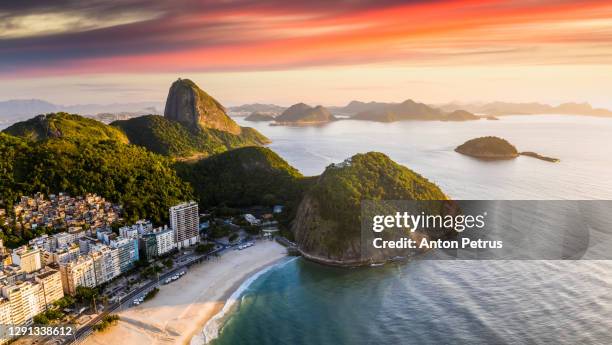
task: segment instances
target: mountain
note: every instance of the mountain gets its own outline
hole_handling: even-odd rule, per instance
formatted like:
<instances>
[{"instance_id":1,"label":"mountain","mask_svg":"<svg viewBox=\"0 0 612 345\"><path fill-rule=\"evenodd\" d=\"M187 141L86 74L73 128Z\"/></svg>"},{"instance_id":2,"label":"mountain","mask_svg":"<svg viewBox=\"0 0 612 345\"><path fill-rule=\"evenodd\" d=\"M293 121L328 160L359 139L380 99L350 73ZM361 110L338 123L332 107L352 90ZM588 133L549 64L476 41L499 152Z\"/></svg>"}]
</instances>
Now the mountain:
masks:
<instances>
[{"instance_id":1,"label":"mountain","mask_svg":"<svg viewBox=\"0 0 612 345\"><path fill-rule=\"evenodd\" d=\"M101 104L87 104L61 105L52 103L38 99L20 99L14 100L0 101L0 124L5 123L10 124L30 118L37 115L58 112L62 112L83 114L94 117L101 113L106 113L99 120L103 121L104 118L115 114L119 117L131 116L158 113L158 109L162 104L159 102L141 102L123 103Z\"/></svg>"},{"instance_id":2,"label":"mountain","mask_svg":"<svg viewBox=\"0 0 612 345\"><path fill-rule=\"evenodd\" d=\"M254 112L245 118L246 121L261 122L265 122L274 121L275 119L273 116L264 114L259 112Z\"/></svg>"},{"instance_id":3,"label":"mountain","mask_svg":"<svg viewBox=\"0 0 612 345\"><path fill-rule=\"evenodd\" d=\"M28 140L35 141L44 140L50 138L60 138L104 140L115 140L124 143L128 142L126 135L119 130L92 119L86 118L75 114L61 113L61 112L37 116L28 120L16 123L5 129L5 133L24 138Z\"/></svg>"},{"instance_id":4,"label":"mountain","mask_svg":"<svg viewBox=\"0 0 612 345\"><path fill-rule=\"evenodd\" d=\"M303 103L299 103L293 105L285 110L282 114L276 117L275 121L280 124L291 124L293 123L298 124L323 123L336 120L335 118L325 107L321 106L312 107Z\"/></svg>"},{"instance_id":5,"label":"mountain","mask_svg":"<svg viewBox=\"0 0 612 345\"><path fill-rule=\"evenodd\" d=\"M446 104L439 106L446 111L452 111L460 109L464 109L475 113L500 116L505 115L519 115L542 114L556 114L577 115L600 116L612 116L612 111L606 109L594 108L589 103L565 103L558 106L553 106L536 102L528 103L494 102L489 103L466 103L468 104L452 103Z\"/></svg>"},{"instance_id":6,"label":"mountain","mask_svg":"<svg viewBox=\"0 0 612 345\"><path fill-rule=\"evenodd\" d=\"M479 120L480 118L472 113L464 110L455 110L445 116L444 121L464 121Z\"/></svg>"},{"instance_id":7,"label":"mountain","mask_svg":"<svg viewBox=\"0 0 612 345\"><path fill-rule=\"evenodd\" d=\"M150 115L112 122L111 125L120 129L127 135L131 143L142 146L156 153L174 157L191 158L201 156L206 156L234 148L253 145L264 145L271 141L253 128L241 127L226 114L223 106L200 88L193 82L187 79L179 79L171 85L166 103L165 116Z\"/></svg>"},{"instance_id":8,"label":"mountain","mask_svg":"<svg viewBox=\"0 0 612 345\"><path fill-rule=\"evenodd\" d=\"M269 140L257 131L247 127L241 128L240 134L238 135L215 129L196 127L189 127L183 123L172 121L164 117L156 115L148 115L125 120L112 122L111 126L118 128L126 134L131 143L144 147L155 153L175 157L186 157L202 155L206 156L225 151L229 149L243 146L268 144Z\"/></svg>"},{"instance_id":9,"label":"mountain","mask_svg":"<svg viewBox=\"0 0 612 345\"><path fill-rule=\"evenodd\" d=\"M239 106L229 107L229 112L238 116L245 116L254 112L257 112L269 115L277 115L283 112L287 108L272 104L266 104L254 103L252 104L246 104Z\"/></svg>"},{"instance_id":10,"label":"mountain","mask_svg":"<svg viewBox=\"0 0 612 345\"><path fill-rule=\"evenodd\" d=\"M223 106L216 100L201 89L190 79L179 79L171 85L166 102L164 117L169 120L181 123L189 128L198 129L215 129L237 135L241 134L241 128L227 115Z\"/></svg>"},{"instance_id":11,"label":"mountain","mask_svg":"<svg viewBox=\"0 0 612 345\"><path fill-rule=\"evenodd\" d=\"M286 204L296 203L302 197L304 186L303 175L270 149L262 147L244 147L225 152L194 162L177 162L177 171L182 178L190 183L200 198L199 203L201 207L208 207L223 204L230 206L244 206Z\"/></svg>"},{"instance_id":12,"label":"mountain","mask_svg":"<svg viewBox=\"0 0 612 345\"><path fill-rule=\"evenodd\" d=\"M117 140L91 140L82 136L72 137L50 137L46 140L31 141L4 133L0 133L0 177L0 208L11 208L11 204L22 195L30 195L37 192L50 193L66 192L76 196L88 193L96 193L112 201L122 205L125 220L133 221L147 217L157 224L167 222L167 209L171 206L194 197L190 187L179 178L173 168L170 160L138 146L125 144ZM12 234L27 239L31 234Z\"/></svg>"},{"instance_id":13,"label":"mountain","mask_svg":"<svg viewBox=\"0 0 612 345\"><path fill-rule=\"evenodd\" d=\"M344 107L333 107L333 110L338 113L344 114L353 115L364 112L371 111L378 111L383 109L388 106L398 104L395 103L371 102L352 101Z\"/></svg>"},{"instance_id":14,"label":"mountain","mask_svg":"<svg viewBox=\"0 0 612 345\"><path fill-rule=\"evenodd\" d=\"M0 101L0 117L14 117L31 116L36 114L47 113L58 111L58 106L49 102L41 100L35 99L30 99L28 100L14 100Z\"/></svg>"},{"instance_id":15,"label":"mountain","mask_svg":"<svg viewBox=\"0 0 612 345\"><path fill-rule=\"evenodd\" d=\"M328 167L306 194L299 205L292 229L300 250L305 257L315 261L336 265L359 265L368 263L361 255L361 200L448 200L446 196L436 185L409 169L394 162L384 154L375 152L355 155L341 164L333 164Z\"/></svg>"},{"instance_id":16,"label":"mountain","mask_svg":"<svg viewBox=\"0 0 612 345\"><path fill-rule=\"evenodd\" d=\"M478 158L490 160L511 159L518 157L519 154L516 148L506 140L498 137L489 136L487 137L482 137L469 140L455 149L456 152Z\"/></svg>"},{"instance_id":17,"label":"mountain","mask_svg":"<svg viewBox=\"0 0 612 345\"><path fill-rule=\"evenodd\" d=\"M376 109L361 112L352 117L353 119L360 120L365 120L383 122L390 122L406 120L444 120L444 113L438 109L434 108L422 103L415 102L411 100L407 100L398 104L390 103L376 107Z\"/></svg>"}]
</instances>

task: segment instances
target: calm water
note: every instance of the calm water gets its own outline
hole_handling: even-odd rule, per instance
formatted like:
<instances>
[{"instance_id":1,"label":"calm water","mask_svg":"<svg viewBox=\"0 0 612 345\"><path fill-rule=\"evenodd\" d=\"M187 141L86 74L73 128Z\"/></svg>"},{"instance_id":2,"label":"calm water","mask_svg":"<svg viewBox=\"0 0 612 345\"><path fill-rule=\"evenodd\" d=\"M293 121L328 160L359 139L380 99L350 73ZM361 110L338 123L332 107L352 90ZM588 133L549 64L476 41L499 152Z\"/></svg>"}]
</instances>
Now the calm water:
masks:
<instances>
[{"instance_id":1,"label":"calm water","mask_svg":"<svg viewBox=\"0 0 612 345\"><path fill-rule=\"evenodd\" d=\"M612 261L449 261L421 260L402 265L363 269L342 269L326 267L294 258L263 274L244 293L235 313L228 318L215 344L477 344L610 344L612 340ZM254 124L258 129L273 140L271 148L307 175L319 174L329 163L341 161L355 153L374 150L386 153L393 159L428 177L455 199L612 199L612 120L582 117L533 116L529 117L505 117L500 121L485 121L458 123L428 122L408 122L388 124L346 121L315 128L272 127L265 124ZM453 148L471 138L486 135L503 136L522 150L534 151L561 159L561 163L553 164L526 157L504 162L482 162L454 153Z\"/></svg>"}]
</instances>

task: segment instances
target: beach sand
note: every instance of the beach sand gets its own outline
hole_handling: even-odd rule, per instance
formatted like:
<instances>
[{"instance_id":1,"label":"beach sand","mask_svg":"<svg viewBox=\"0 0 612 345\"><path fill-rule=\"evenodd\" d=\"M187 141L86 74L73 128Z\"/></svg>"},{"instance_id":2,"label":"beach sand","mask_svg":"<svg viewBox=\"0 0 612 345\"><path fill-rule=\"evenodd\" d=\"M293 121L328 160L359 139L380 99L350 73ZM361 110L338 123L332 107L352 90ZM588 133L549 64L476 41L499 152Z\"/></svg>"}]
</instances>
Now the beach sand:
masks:
<instances>
[{"instance_id":1,"label":"beach sand","mask_svg":"<svg viewBox=\"0 0 612 345\"><path fill-rule=\"evenodd\" d=\"M135 307L118 312L121 319L118 324L101 333L96 333L88 337L83 343L87 345L131 344L188 344L193 335L201 331L205 323L222 309L226 301L242 282L252 275L286 256L286 249L277 243L269 241L258 241L255 246L239 251L229 250L216 259L192 266L186 275L177 281L160 287L160 291L153 299Z\"/></svg>"}]
</instances>

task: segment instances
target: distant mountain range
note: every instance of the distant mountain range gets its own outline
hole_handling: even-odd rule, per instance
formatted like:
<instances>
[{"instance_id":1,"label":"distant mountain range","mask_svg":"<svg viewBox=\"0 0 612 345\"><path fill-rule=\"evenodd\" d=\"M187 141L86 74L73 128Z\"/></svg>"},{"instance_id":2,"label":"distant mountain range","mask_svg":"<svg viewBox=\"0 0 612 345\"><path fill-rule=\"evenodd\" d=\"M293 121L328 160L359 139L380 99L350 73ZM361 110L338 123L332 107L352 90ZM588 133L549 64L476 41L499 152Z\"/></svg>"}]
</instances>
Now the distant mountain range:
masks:
<instances>
[{"instance_id":1,"label":"distant mountain range","mask_svg":"<svg viewBox=\"0 0 612 345\"><path fill-rule=\"evenodd\" d=\"M163 106L162 102L144 102L101 104L60 105L37 99L20 99L14 100L0 101L0 125L6 126L19 121L25 120L37 115L58 112L76 113L91 117L103 122L108 123L117 120L125 119L146 114L159 114Z\"/></svg>"},{"instance_id":2,"label":"distant mountain range","mask_svg":"<svg viewBox=\"0 0 612 345\"><path fill-rule=\"evenodd\" d=\"M612 116L612 111L600 108L593 108L589 103L565 103L558 106L553 106L540 103L521 103L499 102L492 102L490 103L451 103L440 105L437 107L445 111L465 110L479 114L500 116L507 115L521 115L544 114L559 114L576 115L599 116Z\"/></svg>"},{"instance_id":3,"label":"distant mountain range","mask_svg":"<svg viewBox=\"0 0 612 345\"><path fill-rule=\"evenodd\" d=\"M238 116L247 116L253 113L258 113L266 115L273 115L273 116L281 114L287 107L284 107L272 104L266 104L254 103L252 104L245 104L240 106L230 107L229 106L228 111L231 115Z\"/></svg>"}]
</instances>

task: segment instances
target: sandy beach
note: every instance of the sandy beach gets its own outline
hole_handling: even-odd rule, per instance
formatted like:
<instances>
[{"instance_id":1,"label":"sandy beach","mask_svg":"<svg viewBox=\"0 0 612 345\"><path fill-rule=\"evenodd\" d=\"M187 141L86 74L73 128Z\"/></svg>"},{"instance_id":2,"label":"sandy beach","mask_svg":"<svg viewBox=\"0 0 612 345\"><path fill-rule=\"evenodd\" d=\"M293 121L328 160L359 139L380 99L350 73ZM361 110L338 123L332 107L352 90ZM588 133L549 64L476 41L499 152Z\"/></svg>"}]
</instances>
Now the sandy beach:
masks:
<instances>
[{"instance_id":1,"label":"sandy beach","mask_svg":"<svg viewBox=\"0 0 612 345\"><path fill-rule=\"evenodd\" d=\"M155 298L140 305L119 312L121 319L119 324L102 333L92 334L83 344L92 345L125 344L188 344L193 335L201 331L205 323L222 309L226 301L242 282L252 275L286 256L286 249L277 243L268 241L258 241L256 245L241 251L228 250L217 259L193 266L182 279L167 285L162 285Z\"/></svg>"}]
</instances>

